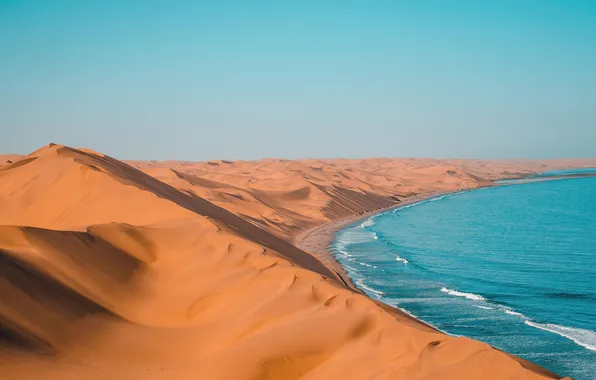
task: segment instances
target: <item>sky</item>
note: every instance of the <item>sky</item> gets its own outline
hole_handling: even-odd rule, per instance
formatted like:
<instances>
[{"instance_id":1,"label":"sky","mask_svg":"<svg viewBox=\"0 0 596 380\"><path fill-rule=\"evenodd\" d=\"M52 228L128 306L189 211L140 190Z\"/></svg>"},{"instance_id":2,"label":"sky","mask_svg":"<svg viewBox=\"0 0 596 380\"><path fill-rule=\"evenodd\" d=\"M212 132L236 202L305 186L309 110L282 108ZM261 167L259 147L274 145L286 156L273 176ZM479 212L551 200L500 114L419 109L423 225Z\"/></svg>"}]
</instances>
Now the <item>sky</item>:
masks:
<instances>
[{"instance_id":1,"label":"sky","mask_svg":"<svg viewBox=\"0 0 596 380\"><path fill-rule=\"evenodd\" d=\"M0 153L27 153L50 142L93 149L122 159L182 159L186 160L284 158L379 157L527 158L596 157L596 1L563 0L311 1L128 1L0 0Z\"/></svg>"}]
</instances>

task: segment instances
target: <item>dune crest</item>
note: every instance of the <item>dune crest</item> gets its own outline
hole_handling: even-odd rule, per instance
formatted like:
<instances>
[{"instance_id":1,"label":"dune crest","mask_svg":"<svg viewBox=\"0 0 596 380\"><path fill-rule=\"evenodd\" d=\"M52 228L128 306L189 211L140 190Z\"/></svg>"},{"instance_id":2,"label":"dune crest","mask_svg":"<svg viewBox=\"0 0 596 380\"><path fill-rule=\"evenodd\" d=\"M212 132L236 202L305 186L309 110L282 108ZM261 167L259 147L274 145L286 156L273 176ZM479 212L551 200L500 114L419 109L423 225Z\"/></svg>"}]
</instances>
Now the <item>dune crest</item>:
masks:
<instances>
[{"instance_id":1,"label":"dune crest","mask_svg":"<svg viewBox=\"0 0 596 380\"><path fill-rule=\"evenodd\" d=\"M87 150L51 145L0 169L0 379L234 379L549 379L557 376L472 339L447 336L345 286L337 272L290 243L290 238L298 231L334 218L397 204L401 198L440 175L444 182L428 189L479 187L488 181L457 166L416 167L419 183L411 173L397 186L386 172L385 176L339 160L332 165L317 160L292 162L274 160L258 163L215 161L197 165L133 163L144 171L109 157ZM378 160L379 169L390 165L392 174L406 167ZM351 165L360 174L353 176L345 174Z\"/></svg>"},{"instance_id":2,"label":"dune crest","mask_svg":"<svg viewBox=\"0 0 596 380\"><path fill-rule=\"evenodd\" d=\"M129 164L170 185L196 194L230 211L242 216L261 227L279 236L290 239L299 232L313 226L340 218L398 204L402 200L422 194L470 189L490 185L496 179L520 177L543 171L579 167L596 167L596 159L532 160L491 160L371 158L367 159L311 159L295 161L272 159L265 159L257 161L220 161L198 162L172 161L128 161Z\"/></svg>"}]
</instances>

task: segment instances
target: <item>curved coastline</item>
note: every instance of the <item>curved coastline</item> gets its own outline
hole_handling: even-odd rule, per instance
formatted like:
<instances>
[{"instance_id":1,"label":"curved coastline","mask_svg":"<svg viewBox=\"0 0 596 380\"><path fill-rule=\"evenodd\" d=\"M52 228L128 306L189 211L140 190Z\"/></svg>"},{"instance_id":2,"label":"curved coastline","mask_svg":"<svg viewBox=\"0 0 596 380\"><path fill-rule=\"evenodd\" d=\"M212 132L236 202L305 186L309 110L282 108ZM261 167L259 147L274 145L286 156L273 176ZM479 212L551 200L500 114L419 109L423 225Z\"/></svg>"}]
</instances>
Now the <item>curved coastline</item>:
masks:
<instances>
[{"instance_id":1,"label":"curved coastline","mask_svg":"<svg viewBox=\"0 0 596 380\"><path fill-rule=\"evenodd\" d=\"M293 240L294 245L312 255L337 274L343 283L354 292L367 296L365 292L357 286L355 281L350 277L344 266L337 261L331 250L331 245L335 239L336 234L344 228L385 212L412 206L433 199L438 199L446 196L469 191L477 190L498 185L493 185L469 189L464 189L445 192L434 192L422 194L410 197L404 200L400 203L390 207L386 207L339 219L310 228L296 235ZM405 309L389 305L377 299L371 298L378 306L393 314L397 313L401 316L405 317L434 330L450 335L444 331L439 330L434 326L420 319ZM547 374L551 375L555 378L561 377L549 371L545 370ZM531 365L535 364L527 362Z\"/></svg>"},{"instance_id":2,"label":"curved coastline","mask_svg":"<svg viewBox=\"0 0 596 380\"><path fill-rule=\"evenodd\" d=\"M308 168L285 162L238 163L231 171L229 183L212 181L220 175L192 176L197 168L236 164L222 162L189 165L187 174L176 171L181 164L149 167L146 172L92 150L50 145L30 155L36 160L0 168L4 193L19 208L4 210L0 244L8 264L0 267L9 290L0 301L1 319L0 350L7 355L6 365L0 365L0 378L47 377L48 370L56 378L106 377L123 380L167 377L241 379L269 378L424 379L518 379L548 380L559 376L457 331L458 336L444 334L398 309L401 305L426 320L427 316L397 299L389 299L390 289L367 279L385 264L372 257L375 246L389 242L381 231L383 219L395 219L393 212L410 214L472 195L489 196L493 189L449 196L438 192L496 186L489 180L471 175L456 166L413 164L411 179L401 170L404 162L382 165L383 161L321 164L319 181L309 177L317 168L308 160ZM290 243L300 229L349 216L338 224L354 223L356 219L369 218L346 227L361 232L359 240L374 244L350 247L352 239L339 231L327 257L328 266ZM333 264L340 272L342 263L362 292L331 270ZM417 259L404 251L403 256L412 260L408 268L417 268ZM349 254L362 266L352 273ZM394 283L393 289L400 294L406 283ZM405 226L397 219L394 228L399 232ZM411 223L413 231L422 231L422 225ZM431 230L450 220L440 219ZM253 177L264 183L253 187ZM453 315L437 309L448 320ZM440 215L431 209L431 221ZM437 327L453 332L447 326L437 323ZM382 275L391 281L393 271ZM426 232L416 238L426 242ZM317 252L328 246L319 242Z\"/></svg>"},{"instance_id":3,"label":"curved coastline","mask_svg":"<svg viewBox=\"0 0 596 380\"><path fill-rule=\"evenodd\" d=\"M596 177L596 172L591 172L545 176L534 174L518 178L506 178L495 180L489 185L481 186L474 188L462 189L444 192L431 192L410 197L395 205L370 211L331 221L300 232L293 239L293 244L299 248L311 254L336 273L346 286L359 293L365 294L349 276L346 270L335 258L330 248L338 232L348 226L390 210L396 210L433 199L460 193L480 190L485 188L507 186L516 186L529 184L537 182ZM407 311L399 309L409 316L428 326L434 328L427 323L419 320Z\"/></svg>"},{"instance_id":4,"label":"curved coastline","mask_svg":"<svg viewBox=\"0 0 596 380\"><path fill-rule=\"evenodd\" d=\"M371 217L391 210L395 210L451 195L471 191L477 191L485 188L523 184L531 182L501 183L494 181L491 185L476 187L478 188L463 189L445 192L435 192L417 195L406 199L396 205L367 212L336 220L316 226L301 232L294 237L293 244L311 254L328 267L336 272L345 285L354 291L362 294L366 294L349 276L346 270L335 258L330 249L337 233L344 228L362 221ZM556 379L566 380L571 378L562 376L527 360L493 347L496 350L503 352L516 361L523 367L536 373ZM406 310L388 305L379 300L372 299L378 306L393 314L397 313L425 326L449 335L417 317ZM557 178L556 180L565 178Z\"/></svg>"},{"instance_id":5,"label":"curved coastline","mask_svg":"<svg viewBox=\"0 0 596 380\"><path fill-rule=\"evenodd\" d=\"M330 245L334 240L337 233L342 229L350 225L390 210L394 210L409 206L432 199L467 191L472 191L491 186L478 187L480 188L467 189L444 192L435 192L422 194L410 197L395 205L389 207L377 209L343 218L337 219L330 222L318 225L297 234L293 240L293 244L311 254L332 270L336 272L342 280L346 286L359 293L363 293L349 276L343 267L335 258L330 250Z\"/></svg>"}]
</instances>

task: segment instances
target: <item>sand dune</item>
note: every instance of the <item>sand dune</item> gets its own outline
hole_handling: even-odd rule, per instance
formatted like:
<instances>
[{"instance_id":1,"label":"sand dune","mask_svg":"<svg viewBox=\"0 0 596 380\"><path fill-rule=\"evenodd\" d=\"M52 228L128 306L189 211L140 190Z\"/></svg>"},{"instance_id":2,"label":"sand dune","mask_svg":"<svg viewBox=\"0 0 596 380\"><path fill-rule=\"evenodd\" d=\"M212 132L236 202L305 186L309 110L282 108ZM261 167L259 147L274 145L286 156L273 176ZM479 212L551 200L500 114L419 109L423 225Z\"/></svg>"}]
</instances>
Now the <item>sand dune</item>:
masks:
<instances>
[{"instance_id":1,"label":"sand dune","mask_svg":"<svg viewBox=\"0 0 596 380\"><path fill-rule=\"evenodd\" d=\"M9 165L19 160L24 157L22 155L10 154L0 154L0 167L7 165Z\"/></svg>"},{"instance_id":2,"label":"sand dune","mask_svg":"<svg viewBox=\"0 0 596 380\"><path fill-rule=\"evenodd\" d=\"M280 236L290 238L299 231L334 219L393 205L404 199L414 195L474 188L491 184L492 179L513 178L548 170L564 169L570 167L596 167L596 159L558 160L507 160L497 161L475 160L397 159L341 159L319 160L312 159L297 161L270 159L257 161L218 161L200 162L168 161L158 162L128 161L129 164L173 186L187 190L244 217Z\"/></svg>"},{"instance_id":3,"label":"sand dune","mask_svg":"<svg viewBox=\"0 0 596 380\"><path fill-rule=\"evenodd\" d=\"M289 242L298 231L342 216L393 205L413 193L470 188L484 185L500 171L537 170L535 164L484 169L489 164L407 160L327 160L183 163L130 162L131 166L93 151L50 145L0 169L0 379L461 379L545 379L557 376L475 340L448 336L422 324L345 286L333 267L329 267Z\"/></svg>"}]
</instances>

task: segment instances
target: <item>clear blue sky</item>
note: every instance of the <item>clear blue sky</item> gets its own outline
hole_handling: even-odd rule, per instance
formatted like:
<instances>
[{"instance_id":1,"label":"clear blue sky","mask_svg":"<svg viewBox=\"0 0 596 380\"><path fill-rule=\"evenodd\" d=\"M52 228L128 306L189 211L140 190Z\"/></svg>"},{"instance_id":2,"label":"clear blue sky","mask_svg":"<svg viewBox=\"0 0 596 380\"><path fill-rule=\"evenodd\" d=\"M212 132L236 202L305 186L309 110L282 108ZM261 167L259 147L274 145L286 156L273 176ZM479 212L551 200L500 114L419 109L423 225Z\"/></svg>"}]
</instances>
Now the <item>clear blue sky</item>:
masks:
<instances>
[{"instance_id":1,"label":"clear blue sky","mask_svg":"<svg viewBox=\"0 0 596 380\"><path fill-rule=\"evenodd\" d=\"M596 1L552 0L436 1L184 1L30 1L0 0L0 152L27 153L50 142L95 149L122 159L183 159L187 160L328 157L535 157L539 158L596 156Z\"/></svg>"}]
</instances>

